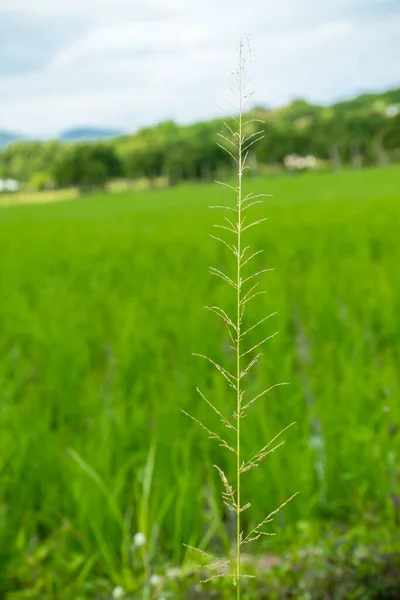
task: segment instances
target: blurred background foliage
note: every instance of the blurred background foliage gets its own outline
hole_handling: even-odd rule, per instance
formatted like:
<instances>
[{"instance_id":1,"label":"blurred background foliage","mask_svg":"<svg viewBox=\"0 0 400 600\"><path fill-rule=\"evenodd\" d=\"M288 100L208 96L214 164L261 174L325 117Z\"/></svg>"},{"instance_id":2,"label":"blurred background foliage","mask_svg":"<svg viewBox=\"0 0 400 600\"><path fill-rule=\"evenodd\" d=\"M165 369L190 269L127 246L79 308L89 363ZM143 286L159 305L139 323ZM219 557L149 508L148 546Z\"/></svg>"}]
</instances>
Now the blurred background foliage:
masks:
<instances>
[{"instance_id":1,"label":"blurred background foliage","mask_svg":"<svg viewBox=\"0 0 400 600\"><path fill-rule=\"evenodd\" d=\"M223 120L217 119L184 127L170 121L139 130L136 134L102 142L67 143L55 140L43 142L15 142L0 152L0 177L14 179L35 190L70 187L78 187L82 192L103 187L111 180L121 179L136 181L145 178L152 186L161 177L167 185L190 180L209 180L232 169L230 157L216 144L217 134L225 131ZM256 172L264 173L269 169L282 168L285 157L291 154L302 156L311 155L318 159L318 168L338 168L345 166L382 165L400 160L400 88L380 94L367 94L327 107L315 106L303 100L296 100L287 106L274 110L255 106L247 117L264 120L264 124L250 124L248 128L257 127L266 134L254 148L251 159ZM227 118L228 125L234 125L232 118Z\"/></svg>"}]
</instances>

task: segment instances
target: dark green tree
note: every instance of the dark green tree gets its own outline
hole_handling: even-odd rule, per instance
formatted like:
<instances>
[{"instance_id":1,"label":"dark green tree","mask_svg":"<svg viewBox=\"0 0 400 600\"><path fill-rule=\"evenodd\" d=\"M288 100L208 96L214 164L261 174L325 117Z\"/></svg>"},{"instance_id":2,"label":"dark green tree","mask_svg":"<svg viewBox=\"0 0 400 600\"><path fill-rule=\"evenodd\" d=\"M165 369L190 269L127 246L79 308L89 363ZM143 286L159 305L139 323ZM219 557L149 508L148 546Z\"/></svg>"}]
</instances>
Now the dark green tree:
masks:
<instances>
[{"instance_id":1,"label":"dark green tree","mask_svg":"<svg viewBox=\"0 0 400 600\"><path fill-rule=\"evenodd\" d=\"M55 163L52 172L53 178L59 187L68 187L72 186L77 187L83 192L87 192L97 188L103 188L110 179L120 176L122 172L121 162L117 155L115 150L111 145L101 144L85 143L68 147L67 151Z\"/></svg>"}]
</instances>

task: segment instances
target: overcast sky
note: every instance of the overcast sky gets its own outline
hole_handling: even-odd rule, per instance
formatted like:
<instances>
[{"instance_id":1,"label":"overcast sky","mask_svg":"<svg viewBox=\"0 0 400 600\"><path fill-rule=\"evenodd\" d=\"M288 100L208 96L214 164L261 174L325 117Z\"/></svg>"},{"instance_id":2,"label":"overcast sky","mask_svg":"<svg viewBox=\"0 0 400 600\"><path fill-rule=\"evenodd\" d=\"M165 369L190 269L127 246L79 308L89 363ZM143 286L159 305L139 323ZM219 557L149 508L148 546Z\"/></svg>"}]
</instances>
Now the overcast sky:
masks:
<instances>
[{"instance_id":1,"label":"overcast sky","mask_svg":"<svg viewBox=\"0 0 400 600\"><path fill-rule=\"evenodd\" d=\"M250 70L255 104L277 106L299 96L321 104L342 99L364 91L379 91L400 85L400 0L0 0L0 129L11 130L34 136L54 135L72 126L95 125L132 131L170 118L182 123L221 115L227 97L228 69L235 67L237 42L242 34L251 33Z\"/></svg>"}]
</instances>

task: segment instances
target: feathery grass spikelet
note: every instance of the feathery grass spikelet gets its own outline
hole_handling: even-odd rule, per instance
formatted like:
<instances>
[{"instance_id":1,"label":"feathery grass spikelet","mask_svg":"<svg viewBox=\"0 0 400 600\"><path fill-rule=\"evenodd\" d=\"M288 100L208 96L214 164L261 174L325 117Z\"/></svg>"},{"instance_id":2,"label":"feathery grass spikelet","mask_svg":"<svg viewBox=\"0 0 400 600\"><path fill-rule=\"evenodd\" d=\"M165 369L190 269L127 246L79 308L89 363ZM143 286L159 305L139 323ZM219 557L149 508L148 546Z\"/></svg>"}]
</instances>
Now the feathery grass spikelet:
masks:
<instances>
[{"instance_id":1,"label":"feathery grass spikelet","mask_svg":"<svg viewBox=\"0 0 400 600\"><path fill-rule=\"evenodd\" d=\"M227 135L220 134L217 144L229 154L237 168L237 185L232 185L219 181L215 182L227 188L237 196L235 206L211 206L234 214L230 217L225 216L223 224L214 224L228 239L211 234L212 238L223 245L234 257L236 274L232 277L218 268L210 267L211 273L233 288L235 296L236 313L232 317L220 306L205 307L224 322L235 354L235 370L231 372L210 357L198 354L212 365L226 381L235 394L235 409L232 413L233 421L227 417L197 388L198 393L207 404L220 418L223 425L234 432L234 442L230 442L184 410L183 412L203 428L211 438L236 456L236 476L235 487L230 483L225 473L219 466L215 465L222 483L222 502L236 517L236 551L233 561L217 558L198 548L188 547L211 561L207 568L219 571L202 581L209 581L222 577L230 577L236 587L236 598L240 599L241 589L240 582L245 576L241 568L241 547L266 535L275 535L263 529L296 494L285 501L247 534L242 531L241 514L252 506L250 502L242 504L241 479L243 474L259 466L263 459L283 445L284 441L276 441L294 423L290 423L250 458L243 459L241 449L242 435L241 422L250 406L278 386L288 385L284 382L273 384L249 400L245 400L246 390L242 381L255 366L261 356L259 349L278 333L261 337L261 341L246 347L246 336L276 314L275 312L260 319L254 324L244 327L244 318L250 302L265 292L258 289L260 276L274 269L262 269L245 276L243 270L263 249L249 254L250 246L244 246L244 235L246 231L266 221L267 217L248 222L248 210L253 206L261 203L266 194L243 193L242 181L245 170L251 168L247 164L251 147L264 136L261 130L249 134L245 132L247 126L260 120L252 119L244 120L244 110L253 93L246 93L247 75L243 40L239 44L238 66L233 75L238 104L238 117L233 118L234 128L226 123Z\"/></svg>"}]
</instances>

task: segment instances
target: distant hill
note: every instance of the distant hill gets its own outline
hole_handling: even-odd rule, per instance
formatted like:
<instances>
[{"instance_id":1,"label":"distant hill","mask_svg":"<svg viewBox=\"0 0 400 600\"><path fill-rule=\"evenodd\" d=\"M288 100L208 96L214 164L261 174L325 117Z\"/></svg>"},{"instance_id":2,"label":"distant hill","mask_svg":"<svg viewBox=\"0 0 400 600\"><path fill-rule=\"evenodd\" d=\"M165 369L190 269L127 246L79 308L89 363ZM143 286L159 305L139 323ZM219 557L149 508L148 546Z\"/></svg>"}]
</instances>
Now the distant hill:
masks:
<instances>
[{"instance_id":1,"label":"distant hill","mask_svg":"<svg viewBox=\"0 0 400 600\"><path fill-rule=\"evenodd\" d=\"M93 127L83 127L81 128L75 128L65 131L60 134L58 139L62 141L69 142L75 142L108 139L119 137L125 134L120 130L105 129Z\"/></svg>"},{"instance_id":2,"label":"distant hill","mask_svg":"<svg viewBox=\"0 0 400 600\"><path fill-rule=\"evenodd\" d=\"M66 130L55 138L63 142L74 142L97 141L111 139L126 135L124 131L93 127L79 127ZM3 149L15 142L22 141L44 141L43 138L31 137L9 131L0 130L0 149Z\"/></svg>"},{"instance_id":3,"label":"distant hill","mask_svg":"<svg viewBox=\"0 0 400 600\"><path fill-rule=\"evenodd\" d=\"M24 139L22 136L13 132L4 131L0 131L0 148L4 148L8 146L10 144L16 141Z\"/></svg>"}]
</instances>

